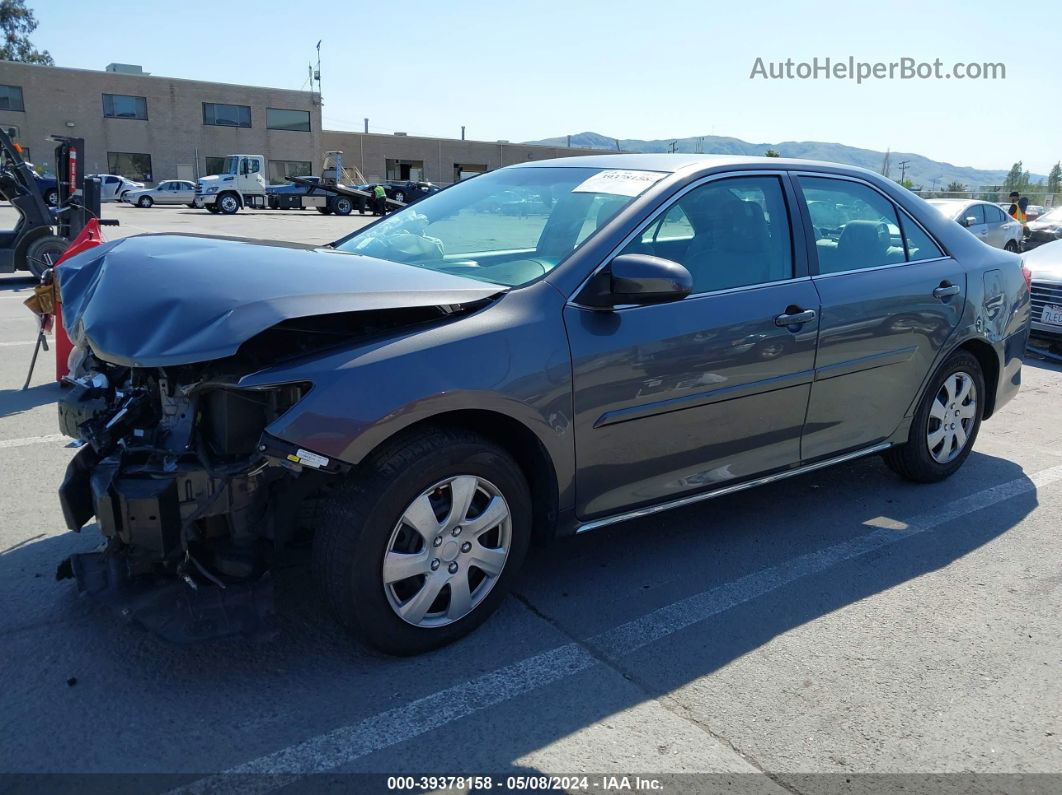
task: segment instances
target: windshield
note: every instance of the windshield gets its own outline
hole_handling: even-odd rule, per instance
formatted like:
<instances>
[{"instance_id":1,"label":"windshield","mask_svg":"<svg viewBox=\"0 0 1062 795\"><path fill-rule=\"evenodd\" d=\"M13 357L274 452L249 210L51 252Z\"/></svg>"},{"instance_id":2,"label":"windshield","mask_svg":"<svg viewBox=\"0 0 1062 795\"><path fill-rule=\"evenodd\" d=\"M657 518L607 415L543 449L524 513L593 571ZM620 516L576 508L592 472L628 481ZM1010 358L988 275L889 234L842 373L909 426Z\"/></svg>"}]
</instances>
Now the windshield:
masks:
<instances>
[{"instance_id":1,"label":"windshield","mask_svg":"<svg viewBox=\"0 0 1062 795\"><path fill-rule=\"evenodd\" d=\"M477 176L431 196L336 244L337 249L509 286L520 286L547 274L638 195L665 175L659 172L573 167L531 167L498 170Z\"/></svg>"},{"instance_id":2,"label":"windshield","mask_svg":"<svg viewBox=\"0 0 1062 795\"><path fill-rule=\"evenodd\" d=\"M223 171L220 173L228 175L235 175L238 170L238 164L239 158L234 156L230 156L225 158Z\"/></svg>"}]
</instances>

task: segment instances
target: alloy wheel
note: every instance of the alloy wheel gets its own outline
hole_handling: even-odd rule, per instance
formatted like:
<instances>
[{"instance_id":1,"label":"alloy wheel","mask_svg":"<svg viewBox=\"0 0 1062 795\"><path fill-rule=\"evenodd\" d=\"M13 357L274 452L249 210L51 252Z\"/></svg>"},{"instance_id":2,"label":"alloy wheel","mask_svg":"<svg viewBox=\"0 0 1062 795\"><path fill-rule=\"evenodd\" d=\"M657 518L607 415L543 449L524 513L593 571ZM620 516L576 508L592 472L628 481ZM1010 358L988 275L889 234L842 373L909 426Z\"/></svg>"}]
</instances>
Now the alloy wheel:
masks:
<instances>
[{"instance_id":1,"label":"alloy wheel","mask_svg":"<svg viewBox=\"0 0 1062 795\"><path fill-rule=\"evenodd\" d=\"M948 375L938 392L930 409L927 425L927 444L931 456L938 464L947 464L954 460L965 448L976 420L977 408L977 391L973 377L963 370Z\"/></svg>"},{"instance_id":2,"label":"alloy wheel","mask_svg":"<svg viewBox=\"0 0 1062 795\"><path fill-rule=\"evenodd\" d=\"M387 545L381 570L382 581L389 604L398 616L408 623L420 627L440 627L456 622L469 614L483 601L499 579L507 562L512 540L512 519L508 503L497 487L484 478L472 475L459 475L439 482L422 492L405 510L393 531Z\"/></svg>"}]
</instances>

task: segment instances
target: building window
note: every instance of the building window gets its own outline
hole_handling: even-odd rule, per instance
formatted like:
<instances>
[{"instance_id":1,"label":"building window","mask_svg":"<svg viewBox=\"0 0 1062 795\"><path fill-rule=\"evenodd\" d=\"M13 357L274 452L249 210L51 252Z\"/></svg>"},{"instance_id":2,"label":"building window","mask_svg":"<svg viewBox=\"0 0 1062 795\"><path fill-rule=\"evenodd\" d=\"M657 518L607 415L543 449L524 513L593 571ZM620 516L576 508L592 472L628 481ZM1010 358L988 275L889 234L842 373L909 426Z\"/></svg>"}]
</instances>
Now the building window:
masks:
<instances>
[{"instance_id":1,"label":"building window","mask_svg":"<svg viewBox=\"0 0 1062 795\"><path fill-rule=\"evenodd\" d=\"M205 170L204 175L207 176L220 174L225 172L225 168L226 158L219 156L207 156L205 159Z\"/></svg>"},{"instance_id":2,"label":"building window","mask_svg":"<svg viewBox=\"0 0 1062 795\"><path fill-rule=\"evenodd\" d=\"M107 152L109 174L114 174L138 181L152 181L151 155L143 153Z\"/></svg>"},{"instance_id":3,"label":"building window","mask_svg":"<svg viewBox=\"0 0 1062 795\"><path fill-rule=\"evenodd\" d=\"M113 118L147 120L147 101L145 97L124 95L102 94L104 118Z\"/></svg>"},{"instance_id":4,"label":"building window","mask_svg":"<svg viewBox=\"0 0 1062 795\"><path fill-rule=\"evenodd\" d=\"M20 86L0 85L0 110L25 112L22 89Z\"/></svg>"},{"instance_id":5,"label":"building window","mask_svg":"<svg viewBox=\"0 0 1062 795\"><path fill-rule=\"evenodd\" d=\"M288 178L294 176L308 176L312 175L312 163L308 161L270 160L268 163L268 177L270 184L281 184L288 181Z\"/></svg>"},{"instance_id":6,"label":"building window","mask_svg":"<svg viewBox=\"0 0 1062 795\"><path fill-rule=\"evenodd\" d=\"M423 180L424 164L422 160L408 160L386 159L386 179L390 181L411 181L415 182Z\"/></svg>"},{"instance_id":7,"label":"building window","mask_svg":"<svg viewBox=\"0 0 1062 795\"><path fill-rule=\"evenodd\" d=\"M454 168L453 181L456 182L487 172L488 168L486 164L455 163Z\"/></svg>"},{"instance_id":8,"label":"building window","mask_svg":"<svg viewBox=\"0 0 1062 795\"><path fill-rule=\"evenodd\" d=\"M310 115L309 111L267 108L267 128L273 130L303 131L310 132Z\"/></svg>"},{"instance_id":9,"label":"building window","mask_svg":"<svg viewBox=\"0 0 1062 795\"><path fill-rule=\"evenodd\" d=\"M209 103L203 103L203 125L251 128L251 110L249 106Z\"/></svg>"}]
</instances>

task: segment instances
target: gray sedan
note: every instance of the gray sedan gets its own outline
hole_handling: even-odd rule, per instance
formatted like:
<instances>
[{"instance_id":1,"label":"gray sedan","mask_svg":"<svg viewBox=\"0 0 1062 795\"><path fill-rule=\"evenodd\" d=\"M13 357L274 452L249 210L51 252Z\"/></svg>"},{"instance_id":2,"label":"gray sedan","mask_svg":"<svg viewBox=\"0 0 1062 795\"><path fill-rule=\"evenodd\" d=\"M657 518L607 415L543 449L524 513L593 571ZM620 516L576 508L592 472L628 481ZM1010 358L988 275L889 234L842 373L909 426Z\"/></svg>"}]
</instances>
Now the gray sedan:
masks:
<instances>
[{"instance_id":1,"label":"gray sedan","mask_svg":"<svg viewBox=\"0 0 1062 795\"><path fill-rule=\"evenodd\" d=\"M147 209L155 204L185 204L192 208L195 196L195 184L185 180L168 180L160 183L153 188L130 191L123 196L123 200L131 204Z\"/></svg>"},{"instance_id":2,"label":"gray sedan","mask_svg":"<svg viewBox=\"0 0 1062 795\"><path fill-rule=\"evenodd\" d=\"M699 502L868 455L880 455L901 478L926 484L952 476L970 455L979 427L1017 392L1030 318L1029 276L1017 255L987 247L913 194L873 172L817 161L646 153L525 162L461 182L324 247L184 235L150 235L109 242L64 264L64 318L79 361L60 407L61 428L84 441L59 492L68 526L76 532L95 516L106 549L69 557L58 572L118 608L122 616L176 641L274 630L271 574L299 526L313 534L315 576L336 619L380 650L406 655L437 647L470 632L497 608L514 581L532 539L552 539ZM512 194L540 196L515 216L495 211Z\"/></svg>"}]
</instances>

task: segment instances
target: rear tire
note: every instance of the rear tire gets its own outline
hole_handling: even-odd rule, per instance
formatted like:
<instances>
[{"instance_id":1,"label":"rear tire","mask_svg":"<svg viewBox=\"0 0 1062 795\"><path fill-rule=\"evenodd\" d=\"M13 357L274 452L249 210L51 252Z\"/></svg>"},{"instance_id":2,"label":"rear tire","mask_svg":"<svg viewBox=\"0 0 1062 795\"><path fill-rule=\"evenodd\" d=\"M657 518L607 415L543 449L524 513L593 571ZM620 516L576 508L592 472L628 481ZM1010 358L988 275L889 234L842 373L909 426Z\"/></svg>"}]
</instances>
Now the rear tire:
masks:
<instances>
[{"instance_id":1,"label":"rear tire","mask_svg":"<svg viewBox=\"0 0 1062 795\"><path fill-rule=\"evenodd\" d=\"M983 374L978 358L961 349L949 356L931 379L914 415L908 440L905 444L891 448L882 455L886 464L902 477L913 482L932 483L944 480L960 468L973 448L980 426L986 394Z\"/></svg>"},{"instance_id":2,"label":"rear tire","mask_svg":"<svg viewBox=\"0 0 1062 795\"><path fill-rule=\"evenodd\" d=\"M340 196L335 199L332 204L333 211L336 215L343 216L349 215L353 209L353 204L349 198Z\"/></svg>"},{"instance_id":3,"label":"rear tire","mask_svg":"<svg viewBox=\"0 0 1062 795\"><path fill-rule=\"evenodd\" d=\"M1012 253L1019 253L1019 247L1017 243L1012 240L1008 240L1004 247L1005 250Z\"/></svg>"},{"instance_id":4,"label":"rear tire","mask_svg":"<svg viewBox=\"0 0 1062 795\"><path fill-rule=\"evenodd\" d=\"M55 264L69 246L69 241L65 238L54 235L45 235L33 241L26 249L26 265L35 278L39 280L47 270Z\"/></svg>"},{"instance_id":5,"label":"rear tire","mask_svg":"<svg viewBox=\"0 0 1062 795\"><path fill-rule=\"evenodd\" d=\"M504 450L473 432L457 429L431 429L400 436L358 467L356 473L320 504L313 553L315 575L336 618L362 640L387 654L414 655L453 642L478 627L502 602L522 564L530 538L532 506L527 483L518 465ZM401 574L385 574L385 560L404 563ZM415 564L416 571L407 575L405 566ZM479 528L474 522L489 515Z\"/></svg>"},{"instance_id":6,"label":"rear tire","mask_svg":"<svg viewBox=\"0 0 1062 795\"><path fill-rule=\"evenodd\" d=\"M45 195L45 199L47 206L54 207L58 205L58 193L57 189L53 188L48 190Z\"/></svg>"}]
</instances>

